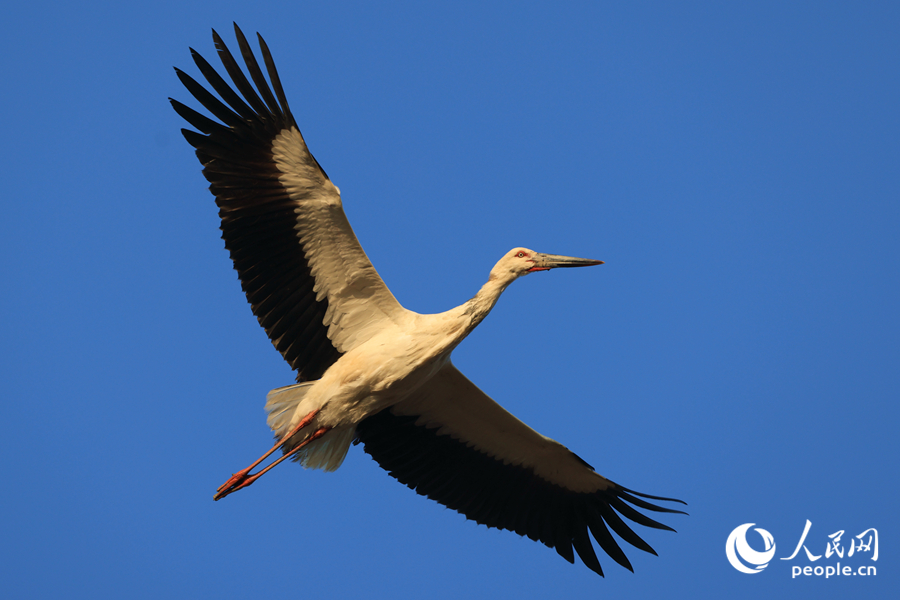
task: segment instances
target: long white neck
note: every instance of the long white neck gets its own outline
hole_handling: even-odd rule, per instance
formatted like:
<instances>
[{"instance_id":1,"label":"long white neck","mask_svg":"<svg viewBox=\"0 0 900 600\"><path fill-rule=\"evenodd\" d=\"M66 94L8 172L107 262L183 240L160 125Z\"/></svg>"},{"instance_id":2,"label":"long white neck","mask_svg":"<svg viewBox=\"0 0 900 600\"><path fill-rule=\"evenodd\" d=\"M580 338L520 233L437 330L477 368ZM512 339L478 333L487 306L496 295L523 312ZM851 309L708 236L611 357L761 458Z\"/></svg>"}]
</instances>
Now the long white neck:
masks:
<instances>
[{"instance_id":1,"label":"long white neck","mask_svg":"<svg viewBox=\"0 0 900 600\"><path fill-rule=\"evenodd\" d=\"M519 276L507 268L498 268L499 264L492 270L488 280L470 300L459 306L439 315L433 315L437 318L435 323L438 328L438 336L441 340L441 352L450 353L489 313L494 307L503 291Z\"/></svg>"},{"instance_id":2,"label":"long white neck","mask_svg":"<svg viewBox=\"0 0 900 600\"><path fill-rule=\"evenodd\" d=\"M466 336L486 317L495 305L503 292L512 282L516 278L504 278L498 277L493 274L491 276L474 297L458 308L462 309L462 318L469 320L464 324Z\"/></svg>"}]
</instances>

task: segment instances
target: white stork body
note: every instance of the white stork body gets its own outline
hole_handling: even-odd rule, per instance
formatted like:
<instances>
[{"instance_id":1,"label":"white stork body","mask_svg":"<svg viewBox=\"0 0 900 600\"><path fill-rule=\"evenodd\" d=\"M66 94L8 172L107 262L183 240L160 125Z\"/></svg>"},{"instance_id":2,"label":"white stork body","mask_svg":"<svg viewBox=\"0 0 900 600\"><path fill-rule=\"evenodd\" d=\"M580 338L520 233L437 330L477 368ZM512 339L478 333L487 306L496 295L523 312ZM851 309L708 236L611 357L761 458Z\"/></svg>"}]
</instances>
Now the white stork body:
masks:
<instances>
[{"instance_id":1,"label":"white stork body","mask_svg":"<svg viewBox=\"0 0 900 600\"><path fill-rule=\"evenodd\" d=\"M589 568L603 575L587 531L618 564L632 568L610 531L643 550L654 552L620 517L657 529L670 529L635 510L632 505L657 512L681 512L640 499L672 500L640 494L609 481L567 448L529 428L482 392L451 364L450 353L489 313L507 286L524 274L553 268L598 265L601 261L543 254L522 247L511 250L492 268L488 281L470 301L443 313L425 316L405 309L397 302L365 255L344 214L339 191L311 155L289 109L268 48L259 37L271 89L239 28L234 29L255 90L217 34L212 32L219 55L240 96L193 50L194 61L224 104L182 71L175 70L187 88L222 124L172 100L175 110L202 133L182 129L187 141L195 147L220 210L224 238L253 311L278 350L297 372L299 383L270 391L266 407L278 444L258 461L220 486L216 499L247 486L284 458L293 457L309 468L338 469L352 441L358 442L390 474L413 489L488 526L508 529L542 542L573 563L575 549ZM283 457L256 475L249 472L278 448Z\"/></svg>"},{"instance_id":2,"label":"white stork body","mask_svg":"<svg viewBox=\"0 0 900 600\"><path fill-rule=\"evenodd\" d=\"M316 381L273 390L268 396L269 425L280 440L311 412L317 413L309 425L313 430L322 427L330 429L328 436L312 443L303 450L300 459L305 467L333 470L339 467L349 446L356 424L373 415L408 398L448 363L450 351L465 335L462 321L443 315L419 315L411 313L402 316L399 323L385 324L381 331L341 357ZM447 323L457 335L448 335L440 326ZM330 442L336 432L346 432L338 442ZM286 444L286 452L303 439L299 438Z\"/></svg>"}]
</instances>

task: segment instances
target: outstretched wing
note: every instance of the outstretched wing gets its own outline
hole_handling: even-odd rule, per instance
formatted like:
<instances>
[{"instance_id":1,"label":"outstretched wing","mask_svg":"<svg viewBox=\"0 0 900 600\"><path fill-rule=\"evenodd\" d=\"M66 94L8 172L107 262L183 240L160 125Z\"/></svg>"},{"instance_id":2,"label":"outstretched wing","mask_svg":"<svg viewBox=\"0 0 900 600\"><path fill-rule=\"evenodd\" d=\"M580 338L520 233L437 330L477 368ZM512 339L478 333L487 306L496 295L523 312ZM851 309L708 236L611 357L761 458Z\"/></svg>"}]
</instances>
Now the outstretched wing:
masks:
<instances>
[{"instance_id":1,"label":"outstretched wing","mask_svg":"<svg viewBox=\"0 0 900 600\"><path fill-rule=\"evenodd\" d=\"M298 381L317 379L344 353L369 338L384 320L398 320L405 311L391 294L362 249L344 213L339 192L310 153L292 115L270 53L260 35L258 40L271 85L271 89L241 30L235 24L235 34L255 90L215 30L212 35L221 60L237 92L193 48L191 52L196 65L220 100L189 76L176 68L177 75L188 90L217 120L211 119L170 98L175 111L200 132L182 129L185 138L194 147L220 211L222 235L254 314L279 352L298 373Z\"/></svg>"},{"instance_id":2,"label":"outstretched wing","mask_svg":"<svg viewBox=\"0 0 900 600\"><path fill-rule=\"evenodd\" d=\"M609 530L634 546L654 554L654 550L629 527L622 517L644 526L673 530L641 513L633 507L659 512L682 513L643 500L682 501L637 493L612 482L597 474L590 465L559 443L536 432L501 407L449 363L415 395L358 423L356 440L389 474L419 493L461 513L483 525L510 530L552 547L569 562L574 562L573 547L587 567L603 576L588 530L601 548L618 563L632 571L631 564Z\"/></svg>"}]
</instances>

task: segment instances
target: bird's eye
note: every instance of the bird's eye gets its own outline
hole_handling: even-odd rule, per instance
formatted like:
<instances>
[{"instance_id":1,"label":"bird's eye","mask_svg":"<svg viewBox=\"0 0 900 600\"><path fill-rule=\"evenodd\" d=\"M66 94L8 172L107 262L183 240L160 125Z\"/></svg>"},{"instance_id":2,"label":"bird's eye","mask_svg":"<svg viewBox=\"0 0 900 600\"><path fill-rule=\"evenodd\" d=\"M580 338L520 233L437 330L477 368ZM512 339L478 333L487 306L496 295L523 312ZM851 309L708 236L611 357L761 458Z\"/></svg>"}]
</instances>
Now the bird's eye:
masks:
<instances>
[{"instance_id":1,"label":"bird's eye","mask_svg":"<svg viewBox=\"0 0 900 600\"><path fill-rule=\"evenodd\" d=\"M516 256L520 258L524 257L525 255L525 253L523 252L518 252Z\"/></svg>"}]
</instances>

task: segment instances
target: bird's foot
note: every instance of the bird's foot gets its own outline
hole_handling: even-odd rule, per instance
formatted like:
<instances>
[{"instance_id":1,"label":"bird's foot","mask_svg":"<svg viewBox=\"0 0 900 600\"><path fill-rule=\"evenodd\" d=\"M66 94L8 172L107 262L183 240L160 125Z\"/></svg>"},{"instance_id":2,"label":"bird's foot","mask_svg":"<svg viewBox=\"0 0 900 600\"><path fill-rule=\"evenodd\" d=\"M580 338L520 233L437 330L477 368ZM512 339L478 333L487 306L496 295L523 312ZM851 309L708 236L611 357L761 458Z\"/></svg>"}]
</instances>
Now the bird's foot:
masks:
<instances>
[{"instance_id":1,"label":"bird's foot","mask_svg":"<svg viewBox=\"0 0 900 600\"><path fill-rule=\"evenodd\" d=\"M231 493L250 485L257 479L257 476L250 476L251 466L232 475L230 479L217 488L217 492L214 496L214 500L218 500L226 496Z\"/></svg>"},{"instance_id":2,"label":"bird's foot","mask_svg":"<svg viewBox=\"0 0 900 600\"><path fill-rule=\"evenodd\" d=\"M274 452L281 447L292 437L302 429L308 426L318 413L320 409L316 409L303 418L298 424L267 452L250 466L234 474L223 484L217 488L217 493L213 496L216 501L236 491L252 484L265 473L284 460L294 455L300 450L311 442L325 434L331 428L320 428L287 453L259 472L251 475L250 471L259 465Z\"/></svg>"}]
</instances>

